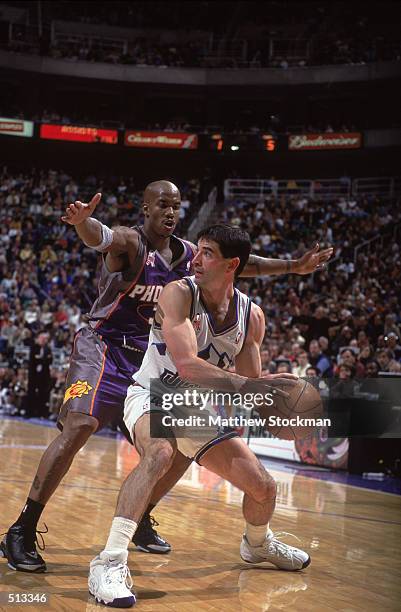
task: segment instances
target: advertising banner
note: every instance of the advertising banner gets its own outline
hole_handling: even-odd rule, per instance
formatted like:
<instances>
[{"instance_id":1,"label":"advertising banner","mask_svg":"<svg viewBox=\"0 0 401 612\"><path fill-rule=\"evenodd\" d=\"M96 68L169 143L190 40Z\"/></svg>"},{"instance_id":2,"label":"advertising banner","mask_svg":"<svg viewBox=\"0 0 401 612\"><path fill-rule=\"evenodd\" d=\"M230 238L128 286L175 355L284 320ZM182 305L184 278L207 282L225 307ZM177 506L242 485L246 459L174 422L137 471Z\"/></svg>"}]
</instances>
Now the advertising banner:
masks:
<instances>
[{"instance_id":1,"label":"advertising banner","mask_svg":"<svg viewBox=\"0 0 401 612\"><path fill-rule=\"evenodd\" d=\"M119 131L94 127L65 125L49 124L42 124L40 128L40 137L44 139L50 139L70 141L109 144L117 144L118 140L118 132Z\"/></svg>"},{"instance_id":2,"label":"advertising banner","mask_svg":"<svg viewBox=\"0 0 401 612\"><path fill-rule=\"evenodd\" d=\"M322 429L315 432L309 437L305 439L293 441L276 439L272 437L260 438L250 438L249 443L251 450L260 456L275 458L331 468L334 469L347 469L348 464L349 442L349 438L328 438L325 431Z\"/></svg>"},{"instance_id":3,"label":"advertising banner","mask_svg":"<svg viewBox=\"0 0 401 612\"><path fill-rule=\"evenodd\" d=\"M10 118L0 117L0 134L16 136L31 137L33 136L33 122Z\"/></svg>"},{"instance_id":4,"label":"advertising banner","mask_svg":"<svg viewBox=\"0 0 401 612\"><path fill-rule=\"evenodd\" d=\"M197 149L198 143L198 138L196 134L173 132L158 132L136 131L130 130L125 132L125 137L124 141L126 146L150 148L186 149Z\"/></svg>"},{"instance_id":5,"label":"advertising banner","mask_svg":"<svg viewBox=\"0 0 401 612\"><path fill-rule=\"evenodd\" d=\"M299 151L302 150L320 150L343 149L349 149L360 148L362 143L361 133L316 133L312 134L306 134L290 135L289 137L288 146L289 150Z\"/></svg>"}]
</instances>

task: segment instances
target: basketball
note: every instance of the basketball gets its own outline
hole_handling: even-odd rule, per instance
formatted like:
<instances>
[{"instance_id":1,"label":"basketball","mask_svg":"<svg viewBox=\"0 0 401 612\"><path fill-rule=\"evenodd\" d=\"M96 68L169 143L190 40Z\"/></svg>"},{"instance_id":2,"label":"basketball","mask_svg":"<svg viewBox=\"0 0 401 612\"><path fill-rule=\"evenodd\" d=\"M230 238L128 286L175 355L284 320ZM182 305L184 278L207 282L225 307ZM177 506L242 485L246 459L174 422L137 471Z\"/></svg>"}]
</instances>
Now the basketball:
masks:
<instances>
[{"instance_id":1,"label":"basketball","mask_svg":"<svg viewBox=\"0 0 401 612\"><path fill-rule=\"evenodd\" d=\"M287 393L288 397L275 392L274 396L273 405L265 405L257 409L262 418L267 418L266 429L275 437L284 440L297 440L307 438L316 428L315 422L308 423L308 419L312 421L323 418L323 405L318 390L309 382L303 379L299 379L294 386L282 385L276 380L273 386L281 389ZM301 421L307 422L301 425Z\"/></svg>"}]
</instances>

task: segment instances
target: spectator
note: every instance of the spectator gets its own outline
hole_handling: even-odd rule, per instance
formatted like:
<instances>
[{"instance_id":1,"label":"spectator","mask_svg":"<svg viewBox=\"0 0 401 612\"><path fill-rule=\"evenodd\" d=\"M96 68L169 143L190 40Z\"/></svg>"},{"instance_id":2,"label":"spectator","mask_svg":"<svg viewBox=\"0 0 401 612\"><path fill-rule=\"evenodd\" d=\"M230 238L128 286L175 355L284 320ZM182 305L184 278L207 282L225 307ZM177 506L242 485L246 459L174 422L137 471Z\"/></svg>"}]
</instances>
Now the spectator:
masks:
<instances>
[{"instance_id":1,"label":"spectator","mask_svg":"<svg viewBox=\"0 0 401 612\"><path fill-rule=\"evenodd\" d=\"M390 332L384 339L387 348L391 350L396 360L399 361L401 360L401 346L399 343L399 338L395 332Z\"/></svg>"},{"instance_id":2,"label":"spectator","mask_svg":"<svg viewBox=\"0 0 401 612\"><path fill-rule=\"evenodd\" d=\"M296 361L296 365L293 366L292 371L295 374L300 377L306 376L306 372L308 368L312 367L308 359L308 355L306 351L301 351L297 357Z\"/></svg>"},{"instance_id":3,"label":"spectator","mask_svg":"<svg viewBox=\"0 0 401 612\"><path fill-rule=\"evenodd\" d=\"M380 367L376 360L370 360L366 365L365 372L365 376L368 378L373 378L377 377Z\"/></svg>"},{"instance_id":4,"label":"spectator","mask_svg":"<svg viewBox=\"0 0 401 612\"><path fill-rule=\"evenodd\" d=\"M338 369L337 375L340 380L349 380L354 374L355 370L351 367L349 365L343 364L342 364Z\"/></svg>"},{"instance_id":5,"label":"spectator","mask_svg":"<svg viewBox=\"0 0 401 612\"><path fill-rule=\"evenodd\" d=\"M389 372L390 370L389 365L390 367L390 362L394 359L394 355L392 351L388 349L384 349L377 352L376 359L379 365L380 371L385 372Z\"/></svg>"},{"instance_id":6,"label":"spectator","mask_svg":"<svg viewBox=\"0 0 401 612\"><path fill-rule=\"evenodd\" d=\"M34 416L45 418L48 416L49 408L49 399L51 387L50 372L50 366L52 359L51 351L48 345L49 341L48 334L41 333L36 340L31 341L29 364L28 392L27 403L28 410L26 415L28 418Z\"/></svg>"},{"instance_id":7,"label":"spectator","mask_svg":"<svg viewBox=\"0 0 401 612\"><path fill-rule=\"evenodd\" d=\"M333 372L332 368L332 364L329 358L324 355L321 350L319 344L317 340L312 340L309 345L309 361L313 367L318 368L321 376L326 377L331 377Z\"/></svg>"},{"instance_id":8,"label":"spectator","mask_svg":"<svg viewBox=\"0 0 401 612\"><path fill-rule=\"evenodd\" d=\"M316 367L311 366L307 368L305 373L306 375L306 377L312 377L310 378L321 376L321 374L320 370Z\"/></svg>"}]
</instances>

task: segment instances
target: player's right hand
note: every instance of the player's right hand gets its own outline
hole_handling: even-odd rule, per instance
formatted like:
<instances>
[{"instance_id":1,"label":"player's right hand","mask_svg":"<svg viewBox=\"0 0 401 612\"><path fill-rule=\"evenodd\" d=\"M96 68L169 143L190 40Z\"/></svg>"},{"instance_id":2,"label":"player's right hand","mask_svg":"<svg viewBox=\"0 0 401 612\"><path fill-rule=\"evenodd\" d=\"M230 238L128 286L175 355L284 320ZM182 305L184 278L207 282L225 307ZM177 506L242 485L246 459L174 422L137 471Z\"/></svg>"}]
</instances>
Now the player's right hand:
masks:
<instances>
[{"instance_id":1,"label":"player's right hand","mask_svg":"<svg viewBox=\"0 0 401 612\"><path fill-rule=\"evenodd\" d=\"M276 393L286 398L289 398L289 392L293 386L295 386L298 382L298 377L291 374L284 373L280 374L269 374L256 379L248 378L247 382L241 387L240 394L250 393L255 394Z\"/></svg>"},{"instance_id":2,"label":"player's right hand","mask_svg":"<svg viewBox=\"0 0 401 612\"><path fill-rule=\"evenodd\" d=\"M66 214L60 219L64 222L73 225L77 225L81 223L91 216L101 199L102 195L101 193L96 193L89 203L84 203L78 200L73 203L69 204L66 209Z\"/></svg>"}]
</instances>

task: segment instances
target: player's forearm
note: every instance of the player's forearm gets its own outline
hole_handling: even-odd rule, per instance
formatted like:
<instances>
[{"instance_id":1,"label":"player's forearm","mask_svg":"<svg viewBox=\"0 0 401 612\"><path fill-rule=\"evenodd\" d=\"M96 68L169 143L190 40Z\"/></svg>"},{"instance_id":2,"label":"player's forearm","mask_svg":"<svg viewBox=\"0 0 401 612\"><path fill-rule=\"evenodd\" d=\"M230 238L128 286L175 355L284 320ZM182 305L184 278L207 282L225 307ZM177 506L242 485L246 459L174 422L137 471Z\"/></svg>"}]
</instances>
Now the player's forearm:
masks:
<instances>
[{"instance_id":1,"label":"player's forearm","mask_svg":"<svg viewBox=\"0 0 401 612\"><path fill-rule=\"evenodd\" d=\"M102 229L101 231L102 224L97 220L91 217L89 217L79 224L75 225L76 232L81 239L87 246L92 247L98 246L102 241Z\"/></svg>"},{"instance_id":2,"label":"player's forearm","mask_svg":"<svg viewBox=\"0 0 401 612\"><path fill-rule=\"evenodd\" d=\"M88 217L85 221L79 224L75 225L76 230L79 236L86 245L100 252L107 252L117 256L130 250L133 254L137 247L136 232L130 231L129 228L119 227L111 229L106 225L97 220L92 217Z\"/></svg>"},{"instance_id":3,"label":"player's forearm","mask_svg":"<svg viewBox=\"0 0 401 612\"><path fill-rule=\"evenodd\" d=\"M226 391L239 390L247 380L245 377L222 369L215 366L198 357L195 357L190 359L181 361L180 363L176 364L180 378L198 385L205 386L212 386L215 391Z\"/></svg>"},{"instance_id":4,"label":"player's forearm","mask_svg":"<svg viewBox=\"0 0 401 612\"><path fill-rule=\"evenodd\" d=\"M292 260L270 259L251 254L245 267L239 277L253 277L284 274L293 273L297 273L298 269L298 260Z\"/></svg>"}]
</instances>

